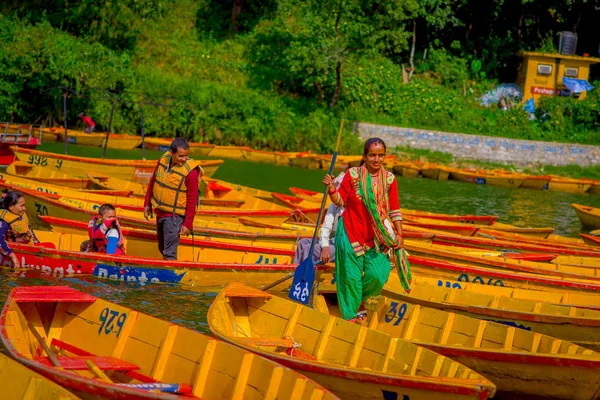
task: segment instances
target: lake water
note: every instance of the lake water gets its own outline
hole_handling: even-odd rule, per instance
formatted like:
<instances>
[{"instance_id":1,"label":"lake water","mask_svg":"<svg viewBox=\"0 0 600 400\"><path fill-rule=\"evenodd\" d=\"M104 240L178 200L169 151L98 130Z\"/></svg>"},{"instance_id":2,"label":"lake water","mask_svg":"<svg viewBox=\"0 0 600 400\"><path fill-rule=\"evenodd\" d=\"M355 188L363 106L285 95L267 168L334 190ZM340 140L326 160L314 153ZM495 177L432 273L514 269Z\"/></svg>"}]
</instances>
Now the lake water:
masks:
<instances>
[{"instance_id":1,"label":"lake water","mask_svg":"<svg viewBox=\"0 0 600 400\"><path fill-rule=\"evenodd\" d=\"M581 232L581 226L570 204L575 203L600 207L600 197L589 195L581 195L520 189L514 190L447 181L441 182L424 179L405 179L399 176L398 181L401 203L404 208L452 214L494 214L499 216L500 221L520 226L543 227L550 226L555 228L557 233L575 237ZM4 300L11 289L19 285L51 285L62 284L172 322L207 333L206 312L216 293L199 289L192 291L177 286L164 284L140 286L136 284L115 283L94 278L53 280L46 278L22 278L13 272L5 271L0 277L0 298ZM286 167L227 160L213 177L266 190L288 193L289 186L321 191L323 171L297 169Z\"/></svg>"}]
</instances>

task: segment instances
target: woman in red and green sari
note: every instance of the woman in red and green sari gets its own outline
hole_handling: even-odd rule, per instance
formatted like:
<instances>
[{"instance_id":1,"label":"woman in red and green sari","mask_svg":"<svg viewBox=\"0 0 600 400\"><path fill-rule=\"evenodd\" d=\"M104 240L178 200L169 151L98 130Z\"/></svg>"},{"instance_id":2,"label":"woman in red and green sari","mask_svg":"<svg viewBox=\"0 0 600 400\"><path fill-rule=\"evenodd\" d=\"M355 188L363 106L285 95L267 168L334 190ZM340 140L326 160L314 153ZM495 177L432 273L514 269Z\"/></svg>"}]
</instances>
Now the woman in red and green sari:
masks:
<instances>
[{"instance_id":1,"label":"woman in red and green sari","mask_svg":"<svg viewBox=\"0 0 600 400\"><path fill-rule=\"evenodd\" d=\"M342 182L338 191L333 184L334 176L326 175L323 182L329 189L329 195L333 203L339 207L345 207L345 211L339 221L335 239L336 247L336 276L338 300L342 317L347 320L355 319L361 303L371 297L380 295L390 273L391 261L397 264L402 284L406 290L410 290L410 271L402 261L401 252L403 245L402 217L399 203L397 183L394 175L384 169L383 164L386 153L386 144L380 138L372 138L365 141L362 166L349 169ZM391 221L394 226L395 234L386 229L386 220Z\"/></svg>"}]
</instances>

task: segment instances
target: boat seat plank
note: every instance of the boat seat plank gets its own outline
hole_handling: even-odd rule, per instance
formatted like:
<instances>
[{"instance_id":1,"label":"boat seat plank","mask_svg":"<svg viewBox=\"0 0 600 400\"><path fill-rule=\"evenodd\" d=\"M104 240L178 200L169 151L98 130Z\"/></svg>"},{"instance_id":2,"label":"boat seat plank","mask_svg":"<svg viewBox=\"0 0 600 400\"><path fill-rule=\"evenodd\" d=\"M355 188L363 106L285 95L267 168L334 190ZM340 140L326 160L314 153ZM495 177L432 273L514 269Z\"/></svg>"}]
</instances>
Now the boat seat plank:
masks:
<instances>
[{"instance_id":1,"label":"boat seat plank","mask_svg":"<svg viewBox=\"0 0 600 400\"><path fill-rule=\"evenodd\" d=\"M78 356L82 356L95 357L96 355L92 353L86 351L73 345L57 339L52 339L51 344L57 348L65 350ZM158 380L149 376L140 373L134 370L131 370L124 373L129 377L137 380L143 383L154 383L159 382Z\"/></svg>"},{"instance_id":2,"label":"boat seat plank","mask_svg":"<svg viewBox=\"0 0 600 400\"><path fill-rule=\"evenodd\" d=\"M50 287L44 286L42 291L39 287L17 287L14 296L16 303L38 302L44 302L59 303L63 302L86 303L92 303L96 300L94 296L77 291L66 286L60 286Z\"/></svg>"},{"instance_id":3,"label":"boat seat plank","mask_svg":"<svg viewBox=\"0 0 600 400\"><path fill-rule=\"evenodd\" d=\"M295 343L290 339L284 338L278 339L280 338L267 337L263 338L259 337L250 337L246 338L244 337L240 337L235 339L238 341L252 346L267 346L278 347L293 348Z\"/></svg>"},{"instance_id":4,"label":"boat seat plank","mask_svg":"<svg viewBox=\"0 0 600 400\"><path fill-rule=\"evenodd\" d=\"M85 361L90 360L101 370L126 371L132 371L141 369L136 365L123 360L117 359L113 357L91 356L79 356L75 357L65 356L56 356L62 368L66 370L87 370L89 369ZM40 363L51 367L52 365L48 357L36 357L35 360Z\"/></svg>"}]
</instances>

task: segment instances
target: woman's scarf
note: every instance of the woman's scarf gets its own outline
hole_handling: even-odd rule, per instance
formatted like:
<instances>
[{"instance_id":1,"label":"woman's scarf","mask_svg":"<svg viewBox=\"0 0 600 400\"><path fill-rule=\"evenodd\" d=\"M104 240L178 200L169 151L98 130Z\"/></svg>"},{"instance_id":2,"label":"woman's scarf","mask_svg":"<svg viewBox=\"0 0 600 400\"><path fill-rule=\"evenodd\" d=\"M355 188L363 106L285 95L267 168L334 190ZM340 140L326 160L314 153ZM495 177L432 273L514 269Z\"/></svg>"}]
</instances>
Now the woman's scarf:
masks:
<instances>
[{"instance_id":1,"label":"woman's scarf","mask_svg":"<svg viewBox=\"0 0 600 400\"><path fill-rule=\"evenodd\" d=\"M412 276L410 269L410 265L404 249L397 250L393 250L396 241L387 230L383 222L388 217L389 209L389 185L387 181L387 174L383 166L378 173L378 177L381 188L374 194L372 178L365 165L359 168L359 180L358 189L363 202L369 213L375 237L376 248L384 252L389 250L391 260L397 269L403 289L409 293L411 289Z\"/></svg>"}]
</instances>

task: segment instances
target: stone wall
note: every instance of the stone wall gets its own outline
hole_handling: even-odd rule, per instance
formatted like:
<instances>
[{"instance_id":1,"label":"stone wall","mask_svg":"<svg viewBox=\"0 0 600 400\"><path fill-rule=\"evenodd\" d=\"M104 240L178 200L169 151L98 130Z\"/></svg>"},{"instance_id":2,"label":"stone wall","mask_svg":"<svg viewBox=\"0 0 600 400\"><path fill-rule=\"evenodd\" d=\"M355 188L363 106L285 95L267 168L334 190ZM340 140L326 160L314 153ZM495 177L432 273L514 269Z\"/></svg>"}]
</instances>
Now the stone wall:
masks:
<instances>
[{"instance_id":1,"label":"stone wall","mask_svg":"<svg viewBox=\"0 0 600 400\"><path fill-rule=\"evenodd\" d=\"M458 158L473 159L519 165L541 164L546 165L558 165L577 164L583 166L600 165L600 146L509 139L507 138L442 132L398 127L376 125L364 123L355 123L355 130L363 140L373 137L379 137L385 141L387 146L391 148L398 146L409 146L413 148L449 153Z\"/></svg>"}]
</instances>

